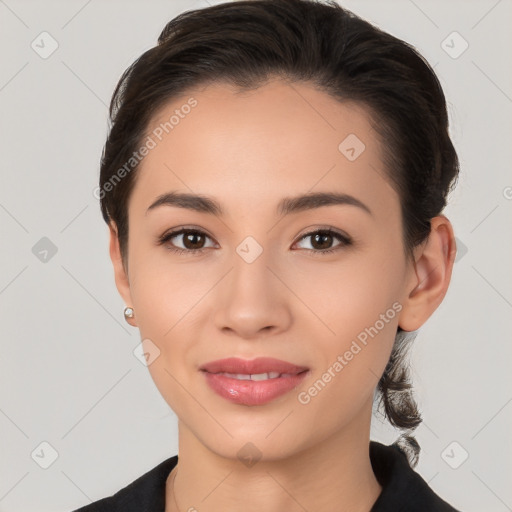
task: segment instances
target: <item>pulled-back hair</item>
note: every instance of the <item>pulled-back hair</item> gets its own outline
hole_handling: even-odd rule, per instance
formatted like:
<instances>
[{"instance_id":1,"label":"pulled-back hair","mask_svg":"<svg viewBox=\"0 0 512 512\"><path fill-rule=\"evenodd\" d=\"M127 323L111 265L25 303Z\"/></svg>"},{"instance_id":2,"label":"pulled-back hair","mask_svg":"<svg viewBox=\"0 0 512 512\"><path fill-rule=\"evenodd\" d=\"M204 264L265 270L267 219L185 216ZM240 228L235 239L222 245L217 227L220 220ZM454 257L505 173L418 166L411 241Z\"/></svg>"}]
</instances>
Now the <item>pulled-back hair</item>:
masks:
<instances>
[{"instance_id":1,"label":"pulled-back hair","mask_svg":"<svg viewBox=\"0 0 512 512\"><path fill-rule=\"evenodd\" d=\"M356 102L365 107L382 142L387 177L399 196L401 205L404 253L410 259L414 248L429 236L431 219L441 213L458 174L458 159L448 133L448 118L444 94L435 73L422 56L409 44L381 30L331 1L293 0L246 0L225 3L182 13L168 23L161 33L156 46L143 53L124 73L117 84L110 106L111 127L102 155L99 189L102 215L106 222L115 224L124 264L128 266L128 204L137 174L136 163L126 172L126 164L139 147L152 119L164 105L193 88L217 82L233 85L243 90L254 89L275 78L307 82L341 102ZM389 362L378 384L380 402L390 423L403 431L397 443L406 453L412 466L418 461L419 447L411 433L422 421L412 393L405 353L412 336L398 328ZM125 169L122 179L113 180L121 168Z\"/></svg>"}]
</instances>

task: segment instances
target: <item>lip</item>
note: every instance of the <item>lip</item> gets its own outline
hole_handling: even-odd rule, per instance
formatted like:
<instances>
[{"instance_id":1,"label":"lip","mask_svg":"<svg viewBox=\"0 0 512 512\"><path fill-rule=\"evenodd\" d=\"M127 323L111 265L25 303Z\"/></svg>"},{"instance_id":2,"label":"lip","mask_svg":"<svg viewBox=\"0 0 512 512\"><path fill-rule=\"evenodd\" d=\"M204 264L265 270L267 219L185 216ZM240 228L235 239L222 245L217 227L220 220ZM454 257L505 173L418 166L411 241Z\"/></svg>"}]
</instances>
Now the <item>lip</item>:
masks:
<instances>
[{"instance_id":1,"label":"lip","mask_svg":"<svg viewBox=\"0 0 512 512\"><path fill-rule=\"evenodd\" d=\"M236 404L252 406L265 404L290 391L299 385L309 372L309 368L273 358L262 357L251 360L246 360L238 358L229 358L210 362L204 365L200 369L204 375L210 388L220 396ZM286 376L254 381L250 380L241 380L223 375L221 373L242 374L257 374L275 372L282 374L287 374Z\"/></svg>"},{"instance_id":2,"label":"lip","mask_svg":"<svg viewBox=\"0 0 512 512\"><path fill-rule=\"evenodd\" d=\"M250 360L233 357L214 361L207 363L200 367L200 370L206 371L210 373L218 373L223 372L227 373L248 374L255 374L273 372L292 374L297 374L310 368L297 365L278 359L266 357L260 357Z\"/></svg>"}]
</instances>

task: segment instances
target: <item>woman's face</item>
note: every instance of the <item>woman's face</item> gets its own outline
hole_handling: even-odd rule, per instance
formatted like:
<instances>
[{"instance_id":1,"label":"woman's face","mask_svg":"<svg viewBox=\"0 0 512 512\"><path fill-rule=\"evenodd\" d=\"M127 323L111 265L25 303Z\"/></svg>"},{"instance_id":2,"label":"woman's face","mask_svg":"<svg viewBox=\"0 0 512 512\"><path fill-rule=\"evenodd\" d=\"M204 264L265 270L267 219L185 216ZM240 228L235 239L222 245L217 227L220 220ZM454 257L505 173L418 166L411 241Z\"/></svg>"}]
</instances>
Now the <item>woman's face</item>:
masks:
<instances>
[{"instance_id":1,"label":"woman's face","mask_svg":"<svg viewBox=\"0 0 512 512\"><path fill-rule=\"evenodd\" d=\"M353 104L342 104L307 84L275 80L254 91L241 93L225 84L215 84L183 96L159 111L147 133L148 152L142 161L129 204L128 282L123 298L135 311L135 320L149 356L149 370L159 391L179 418L181 435L224 457L234 457L250 441L266 459L287 457L333 436L352 436L368 430L374 390L389 358L402 308L414 281L414 269L404 258L399 197L385 178L382 147L364 109ZM209 362L234 357L249 360L262 357L279 359L307 370L299 376L278 378L279 382L236 380L202 369ZM163 194L197 195L215 202L223 213L192 207L197 201L166 202L150 208ZM348 202L294 201L295 197L322 193L350 196ZM184 228L190 230L158 243L161 236ZM214 380L223 391L215 391L209 382Z\"/></svg>"}]
</instances>

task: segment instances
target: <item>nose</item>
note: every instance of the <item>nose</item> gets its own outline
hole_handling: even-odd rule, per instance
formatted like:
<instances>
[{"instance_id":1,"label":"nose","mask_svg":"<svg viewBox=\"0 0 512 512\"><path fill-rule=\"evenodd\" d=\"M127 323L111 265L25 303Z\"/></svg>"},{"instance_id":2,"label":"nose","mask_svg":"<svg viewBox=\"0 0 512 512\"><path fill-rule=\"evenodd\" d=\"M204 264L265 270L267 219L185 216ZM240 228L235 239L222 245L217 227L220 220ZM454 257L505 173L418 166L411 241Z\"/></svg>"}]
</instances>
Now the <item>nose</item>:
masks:
<instances>
[{"instance_id":1,"label":"nose","mask_svg":"<svg viewBox=\"0 0 512 512\"><path fill-rule=\"evenodd\" d=\"M292 316L290 308L290 301L292 294L282 281L286 281L275 266L271 266L267 253L263 251L257 259L249 263L237 255L233 259L233 266L220 285L215 298L215 307L214 321L217 328L224 333L240 338L251 340L288 330L292 321Z\"/></svg>"}]
</instances>

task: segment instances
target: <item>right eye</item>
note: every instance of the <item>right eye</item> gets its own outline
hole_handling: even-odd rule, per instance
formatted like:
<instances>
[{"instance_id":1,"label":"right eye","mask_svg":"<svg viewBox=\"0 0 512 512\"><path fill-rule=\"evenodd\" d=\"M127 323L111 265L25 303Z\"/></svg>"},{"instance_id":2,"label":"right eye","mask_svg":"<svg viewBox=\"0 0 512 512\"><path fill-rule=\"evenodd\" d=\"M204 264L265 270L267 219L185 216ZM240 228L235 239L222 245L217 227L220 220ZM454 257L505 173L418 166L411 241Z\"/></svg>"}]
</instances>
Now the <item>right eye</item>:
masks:
<instances>
[{"instance_id":1,"label":"right eye","mask_svg":"<svg viewBox=\"0 0 512 512\"><path fill-rule=\"evenodd\" d=\"M185 228L180 228L180 229L168 232L161 236L158 241L159 245L163 245L170 251L180 254L198 255L203 253L207 249L212 247L204 247L205 239L211 239L206 233L197 229ZM173 239L179 240L183 247L177 247Z\"/></svg>"}]
</instances>

